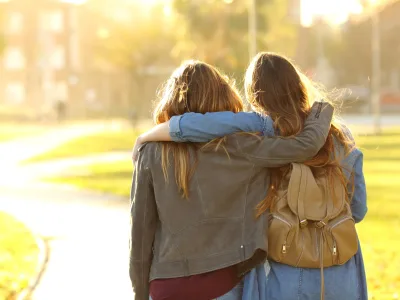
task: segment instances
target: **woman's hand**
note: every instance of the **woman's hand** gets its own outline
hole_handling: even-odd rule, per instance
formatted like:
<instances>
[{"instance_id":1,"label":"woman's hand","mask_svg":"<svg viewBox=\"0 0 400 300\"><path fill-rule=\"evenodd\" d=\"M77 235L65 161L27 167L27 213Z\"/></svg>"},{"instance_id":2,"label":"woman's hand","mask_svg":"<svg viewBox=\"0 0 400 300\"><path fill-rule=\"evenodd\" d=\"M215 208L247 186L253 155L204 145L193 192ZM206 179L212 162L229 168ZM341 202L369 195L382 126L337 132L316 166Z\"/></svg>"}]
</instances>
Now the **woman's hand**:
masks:
<instances>
[{"instance_id":1,"label":"woman's hand","mask_svg":"<svg viewBox=\"0 0 400 300\"><path fill-rule=\"evenodd\" d=\"M148 142L166 141L170 141L172 140L169 132L169 121L164 123L157 125L148 131L140 135L137 139L134 146L132 154L132 159L134 163L137 160L139 152L140 147L144 144Z\"/></svg>"}]
</instances>

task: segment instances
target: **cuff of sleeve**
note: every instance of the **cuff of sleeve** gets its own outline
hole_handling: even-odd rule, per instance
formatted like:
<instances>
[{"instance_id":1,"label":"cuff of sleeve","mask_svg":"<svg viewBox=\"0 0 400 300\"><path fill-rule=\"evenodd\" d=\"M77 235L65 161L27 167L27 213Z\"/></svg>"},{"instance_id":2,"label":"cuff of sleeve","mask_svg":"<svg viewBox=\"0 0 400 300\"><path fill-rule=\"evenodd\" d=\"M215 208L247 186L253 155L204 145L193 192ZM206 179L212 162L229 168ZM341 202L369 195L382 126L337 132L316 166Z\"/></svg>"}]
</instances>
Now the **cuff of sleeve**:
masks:
<instances>
[{"instance_id":1,"label":"cuff of sleeve","mask_svg":"<svg viewBox=\"0 0 400 300\"><path fill-rule=\"evenodd\" d=\"M315 119L319 119L321 115L326 118L332 118L334 111L334 109L332 105L326 102L320 101L316 102L315 101L311 109L311 118L315 120Z\"/></svg>"},{"instance_id":2,"label":"cuff of sleeve","mask_svg":"<svg viewBox=\"0 0 400 300\"><path fill-rule=\"evenodd\" d=\"M270 116L266 116L262 119L264 120L263 129L263 135L268 137L272 137L275 136L274 124L272 118L268 117Z\"/></svg>"},{"instance_id":3,"label":"cuff of sleeve","mask_svg":"<svg viewBox=\"0 0 400 300\"><path fill-rule=\"evenodd\" d=\"M182 117L182 115L178 116L174 116L170 119L169 124L169 131L172 141L177 142L182 142L183 140L180 126L180 122Z\"/></svg>"}]
</instances>

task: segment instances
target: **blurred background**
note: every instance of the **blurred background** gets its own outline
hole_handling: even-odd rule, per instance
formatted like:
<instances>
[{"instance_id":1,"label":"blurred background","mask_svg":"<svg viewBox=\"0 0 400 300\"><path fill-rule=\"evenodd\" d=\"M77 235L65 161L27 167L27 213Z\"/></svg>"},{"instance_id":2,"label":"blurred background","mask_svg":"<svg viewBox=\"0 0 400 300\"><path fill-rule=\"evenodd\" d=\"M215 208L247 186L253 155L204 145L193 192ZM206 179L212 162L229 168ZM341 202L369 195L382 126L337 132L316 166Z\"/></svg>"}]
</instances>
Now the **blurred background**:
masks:
<instances>
[{"instance_id":1,"label":"blurred background","mask_svg":"<svg viewBox=\"0 0 400 300\"><path fill-rule=\"evenodd\" d=\"M143 0L64 0L0 0L0 7L0 97L0 104L27 113L26 118L45 119L56 113L66 114L69 118L116 117L148 117L157 88L183 59L196 58L217 66L235 78L240 86L249 59L258 51L274 51L287 55L313 79L320 81L328 87L346 88L344 112L368 114L374 111L374 91L383 113L400 112L400 63L398 59L400 43L399 28L400 5L399 1L367 0L340 0L336 1L310 0ZM374 86L374 77L379 79L379 87Z\"/></svg>"},{"instance_id":2,"label":"blurred background","mask_svg":"<svg viewBox=\"0 0 400 300\"><path fill-rule=\"evenodd\" d=\"M399 299L400 295L400 170L400 0L80 0L0 0L0 300L29 299L39 300L88 299L132 299L127 268L127 240L129 225L129 193L133 167L130 158L130 150L138 134L151 126L151 114L157 91L182 60L195 58L215 65L235 79L238 87L242 89L244 72L251 58L259 51L274 51L290 57L309 77L331 89L339 90L342 103L342 118L353 131L358 145L364 152L369 212L365 220L358 227L367 270L370 299Z\"/></svg>"}]
</instances>

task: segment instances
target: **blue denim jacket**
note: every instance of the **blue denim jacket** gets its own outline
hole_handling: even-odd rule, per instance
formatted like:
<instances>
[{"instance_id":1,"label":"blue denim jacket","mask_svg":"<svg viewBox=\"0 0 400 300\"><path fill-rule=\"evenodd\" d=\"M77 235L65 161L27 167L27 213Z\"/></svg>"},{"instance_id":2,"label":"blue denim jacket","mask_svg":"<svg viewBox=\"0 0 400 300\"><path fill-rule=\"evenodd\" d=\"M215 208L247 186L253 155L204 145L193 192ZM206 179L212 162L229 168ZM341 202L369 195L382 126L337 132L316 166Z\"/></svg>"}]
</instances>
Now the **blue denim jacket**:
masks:
<instances>
[{"instance_id":1,"label":"blue denim jacket","mask_svg":"<svg viewBox=\"0 0 400 300\"><path fill-rule=\"evenodd\" d=\"M190 113L180 116L173 117L170 121L170 134L173 141L180 142L190 141L195 142L206 142L216 138L238 132L260 132L266 136L275 136L272 118L252 112L242 112L238 113L226 112L205 113L207 114ZM319 270L313 269L295 268L274 262L267 262L265 266L259 266L247 275L245 279L243 294L243 300L286 299L290 300L294 289L296 292L296 299L311 299L319 297L319 283L320 277ZM340 299L347 300L342 296L347 286L349 300L356 299L368 300L367 287L364 265L360 246L357 254L343 266L337 266L325 269L325 283L326 299ZM362 169L363 165L363 155L359 149L354 149L346 158L343 163L351 167L354 174L354 192L351 204L352 213L356 222L360 222L364 217L367 211L365 182ZM265 270L271 268L270 272L265 280ZM344 127L349 137L353 139L349 130ZM358 293L350 296L352 290ZM345 172L346 176L350 176L351 172ZM358 289L353 289L354 285L358 286Z\"/></svg>"}]
</instances>

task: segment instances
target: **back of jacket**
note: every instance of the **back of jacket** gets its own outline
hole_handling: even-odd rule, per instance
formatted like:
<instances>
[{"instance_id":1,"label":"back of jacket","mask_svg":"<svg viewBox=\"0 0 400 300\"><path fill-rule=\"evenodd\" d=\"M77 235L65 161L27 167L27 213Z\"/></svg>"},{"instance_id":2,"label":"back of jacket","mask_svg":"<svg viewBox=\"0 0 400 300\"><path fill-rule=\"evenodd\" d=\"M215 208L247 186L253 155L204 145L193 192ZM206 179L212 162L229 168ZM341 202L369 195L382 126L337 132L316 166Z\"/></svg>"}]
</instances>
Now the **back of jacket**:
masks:
<instances>
[{"instance_id":1,"label":"back of jacket","mask_svg":"<svg viewBox=\"0 0 400 300\"><path fill-rule=\"evenodd\" d=\"M158 219L153 248L153 262L151 268L150 280L158 278L167 278L192 275L211 271L242 262L250 258L254 253L256 249L266 250L266 218L255 219L255 206L266 196L268 185L268 169L259 167L244 157L233 154L228 155L222 149L216 152L191 149L191 166L197 166L189 184L189 198L184 198L175 180L175 169L172 162L168 169L168 181L165 180L161 165L161 144L153 143L145 146L143 150L148 162L149 171L151 174ZM170 162L175 160L170 156ZM197 163L194 161L197 155Z\"/></svg>"},{"instance_id":2,"label":"back of jacket","mask_svg":"<svg viewBox=\"0 0 400 300\"><path fill-rule=\"evenodd\" d=\"M132 186L130 262L130 275L137 299L148 299L149 281L160 278L173 278L204 273L238 264L240 274L265 259L267 223L266 215L256 218L256 206L266 195L269 184L269 173L267 167L281 166L293 161L303 161L314 156L325 142L333 110L327 105L324 110L311 114L302 133L290 139L278 138L261 138L246 134L238 134L227 137L223 147L217 151L190 149L191 164L197 166L189 184L189 199L184 199L175 180L174 156L169 158L171 163L168 167L168 181L164 176L161 157L162 143L150 143L142 146L136 165Z\"/></svg>"}]
</instances>

